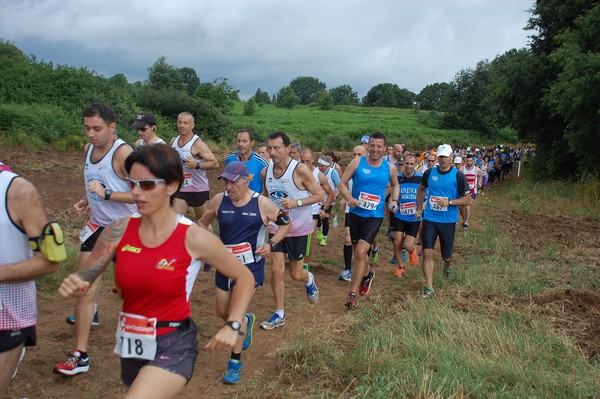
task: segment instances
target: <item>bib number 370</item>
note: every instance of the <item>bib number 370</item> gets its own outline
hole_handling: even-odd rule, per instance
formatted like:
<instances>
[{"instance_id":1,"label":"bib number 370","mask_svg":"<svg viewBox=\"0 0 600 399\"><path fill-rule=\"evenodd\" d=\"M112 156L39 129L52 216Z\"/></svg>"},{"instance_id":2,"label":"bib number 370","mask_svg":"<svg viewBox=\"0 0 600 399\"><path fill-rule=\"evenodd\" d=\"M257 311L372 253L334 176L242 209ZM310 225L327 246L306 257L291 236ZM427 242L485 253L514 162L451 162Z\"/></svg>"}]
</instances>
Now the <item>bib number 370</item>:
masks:
<instances>
[{"instance_id":1,"label":"bib number 370","mask_svg":"<svg viewBox=\"0 0 600 399\"><path fill-rule=\"evenodd\" d=\"M157 346L156 337L156 328L157 318L147 318L143 316L121 312L119 318L116 335L116 343L114 352L123 358L135 358L149 360L153 360L156 355Z\"/></svg>"}]
</instances>

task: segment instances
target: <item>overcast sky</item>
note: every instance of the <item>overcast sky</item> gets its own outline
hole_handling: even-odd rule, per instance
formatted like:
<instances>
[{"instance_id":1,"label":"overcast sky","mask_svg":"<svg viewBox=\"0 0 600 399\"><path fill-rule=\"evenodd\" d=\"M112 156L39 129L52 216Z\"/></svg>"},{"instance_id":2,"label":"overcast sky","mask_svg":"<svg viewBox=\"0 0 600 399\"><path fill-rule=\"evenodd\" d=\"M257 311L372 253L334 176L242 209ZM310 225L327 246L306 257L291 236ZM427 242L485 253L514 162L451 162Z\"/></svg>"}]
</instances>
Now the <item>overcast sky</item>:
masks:
<instances>
[{"instance_id":1,"label":"overcast sky","mask_svg":"<svg viewBox=\"0 0 600 399\"><path fill-rule=\"evenodd\" d=\"M533 0L291 0L34 0L0 0L0 38L12 42L28 55L35 55L37 59L70 66L81 66L107 77L123 72L131 82L147 79L147 70L162 54L171 66L195 68L201 81L207 82L219 77L227 77L231 85L240 90L240 97L245 99L260 89L272 95L297 76L313 76L326 83L328 89L347 83L362 97L378 83L393 83L417 93L428 84L452 81L456 73L464 68L473 68L479 60L492 59L510 49L527 47L530 33L524 30Z\"/></svg>"}]
</instances>

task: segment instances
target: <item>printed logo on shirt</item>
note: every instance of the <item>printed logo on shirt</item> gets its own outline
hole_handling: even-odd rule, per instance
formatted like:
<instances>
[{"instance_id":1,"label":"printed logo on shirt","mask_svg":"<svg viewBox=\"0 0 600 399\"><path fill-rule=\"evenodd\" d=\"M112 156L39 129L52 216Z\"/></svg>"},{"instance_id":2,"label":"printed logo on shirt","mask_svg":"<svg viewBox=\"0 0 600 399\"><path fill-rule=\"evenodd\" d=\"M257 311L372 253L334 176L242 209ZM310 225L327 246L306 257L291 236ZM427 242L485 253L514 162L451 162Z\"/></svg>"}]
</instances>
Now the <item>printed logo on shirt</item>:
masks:
<instances>
[{"instance_id":1,"label":"printed logo on shirt","mask_svg":"<svg viewBox=\"0 0 600 399\"><path fill-rule=\"evenodd\" d=\"M242 215L245 216L250 216L252 217L257 216L257 213L251 212L242 212Z\"/></svg>"},{"instance_id":2,"label":"printed logo on shirt","mask_svg":"<svg viewBox=\"0 0 600 399\"><path fill-rule=\"evenodd\" d=\"M366 168L363 168L363 173L366 174L370 174L371 170Z\"/></svg>"},{"instance_id":3,"label":"printed logo on shirt","mask_svg":"<svg viewBox=\"0 0 600 399\"><path fill-rule=\"evenodd\" d=\"M126 245L122 247L121 251L124 252L130 252L138 254L141 253L141 248L139 248L126 244Z\"/></svg>"},{"instance_id":4,"label":"printed logo on shirt","mask_svg":"<svg viewBox=\"0 0 600 399\"><path fill-rule=\"evenodd\" d=\"M161 262L160 260L156 266L156 269L159 270L173 271L175 270L175 266L174 268L173 264L176 260L177 259L173 259L169 261L165 260L167 259L162 259Z\"/></svg>"}]
</instances>

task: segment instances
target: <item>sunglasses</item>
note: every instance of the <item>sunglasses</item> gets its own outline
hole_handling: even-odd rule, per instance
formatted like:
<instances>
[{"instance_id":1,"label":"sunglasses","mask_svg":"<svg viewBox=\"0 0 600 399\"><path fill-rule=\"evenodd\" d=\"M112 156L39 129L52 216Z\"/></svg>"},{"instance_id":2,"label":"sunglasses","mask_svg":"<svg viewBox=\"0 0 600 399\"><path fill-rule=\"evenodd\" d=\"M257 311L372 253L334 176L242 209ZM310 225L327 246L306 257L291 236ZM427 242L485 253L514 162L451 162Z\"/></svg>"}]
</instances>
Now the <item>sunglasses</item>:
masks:
<instances>
[{"instance_id":1,"label":"sunglasses","mask_svg":"<svg viewBox=\"0 0 600 399\"><path fill-rule=\"evenodd\" d=\"M136 180L129 177L125 178L129 186L131 190L132 189L136 186L140 188L140 189L144 191L148 191L153 189L155 188L157 184L165 183L167 182L163 179L150 179Z\"/></svg>"},{"instance_id":2,"label":"sunglasses","mask_svg":"<svg viewBox=\"0 0 600 399\"><path fill-rule=\"evenodd\" d=\"M151 126L146 126L148 127L140 128L136 128L138 132L139 131L144 132L149 129L151 129Z\"/></svg>"}]
</instances>

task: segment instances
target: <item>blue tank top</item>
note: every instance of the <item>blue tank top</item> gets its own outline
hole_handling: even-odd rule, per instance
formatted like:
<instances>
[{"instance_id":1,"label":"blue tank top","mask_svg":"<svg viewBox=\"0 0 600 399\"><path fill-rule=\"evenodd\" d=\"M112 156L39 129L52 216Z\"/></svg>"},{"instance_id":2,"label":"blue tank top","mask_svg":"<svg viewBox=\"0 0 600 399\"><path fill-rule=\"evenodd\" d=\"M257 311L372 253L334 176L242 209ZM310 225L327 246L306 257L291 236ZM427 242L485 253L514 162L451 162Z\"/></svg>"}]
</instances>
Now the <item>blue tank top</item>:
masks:
<instances>
[{"instance_id":1,"label":"blue tank top","mask_svg":"<svg viewBox=\"0 0 600 399\"><path fill-rule=\"evenodd\" d=\"M457 182L457 176L458 170L452 167L447 173L440 173L439 168L436 167L430 170L426 184L427 200L425 204L424 214L423 216L425 220L440 223L457 223L459 219L459 207L455 205L451 206L441 207L437 202L439 198L446 198L450 200L460 198L463 194L459 192L459 188Z\"/></svg>"},{"instance_id":2,"label":"blue tank top","mask_svg":"<svg viewBox=\"0 0 600 399\"><path fill-rule=\"evenodd\" d=\"M265 259L255 254L257 248L263 245L265 241L266 224L264 225L260 212L258 202L259 193L255 192L249 202L245 205L241 207L236 207L232 202L225 191L222 202L218 210L217 217L219 228L219 236L223 242L234 255L252 271L264 266Z\"/></svg>"},{"instance_id":3,"label":"blue tank top","mask_svg":"<svg viewBox=\"0 0 600 399\"><path fill-rule=\"evenodd\" d=\"M402 173L398 175L398 179L400 186L399 208L395 214L395 217L406 222L417 222L422 220L422 217L418 219L415 218L417 203L417 191L422 179L422 174L418 172L415 172L412 177L408 178Z\"/></svg>"},{"instance_id":4,"label":"blue tank top","mask_svg":"<svg viewBox=\"0 0 600 399\"><path fill-rule=\"evenodd\" d=\"M352 197L356 198L360 202L360 206L350 208L350 212L359 216L369 218L384 218L384 213L386 189L390 179L390 164L386 161L382 159L381 165L377 167L373 167L368 164L366 156L361 156L358 166L352 177L353 182L352 193Z\"/></svg>"}]
</instances>

